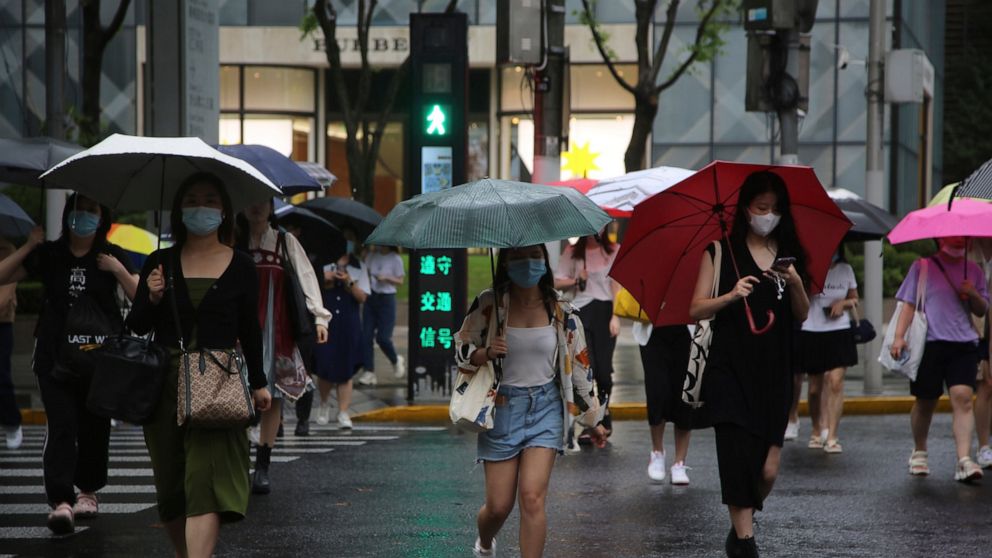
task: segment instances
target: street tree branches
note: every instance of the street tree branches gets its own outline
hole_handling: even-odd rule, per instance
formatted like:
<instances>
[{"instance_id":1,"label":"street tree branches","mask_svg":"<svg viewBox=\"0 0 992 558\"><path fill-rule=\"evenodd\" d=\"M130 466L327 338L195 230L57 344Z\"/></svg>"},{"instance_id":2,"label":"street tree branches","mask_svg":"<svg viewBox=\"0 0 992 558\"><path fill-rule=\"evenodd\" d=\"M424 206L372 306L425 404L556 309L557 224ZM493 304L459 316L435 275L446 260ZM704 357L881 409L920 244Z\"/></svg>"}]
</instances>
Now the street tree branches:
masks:
<instances>
[{"instance_id":1,"label":"street tree branches","mask_svg":"<svg viewBox=\"0 0 992 558\"><path fill-rule=\"evenodd\" d=\"M711 61L724 45L722 34L729 26L726 19L737 11L738 0L698 0L696 10L699 17L693 42L688 44L680 52L670 53L681 0L669 0L665 9L665 19L660 28L660 34L653 49L650 42L659 0L634 0L636 23L635 41L638 73L636 82L632 83L625 79L617 67L617 54L609 47L609 37L595 17L595 0L582 0L583 9L579 14L581 20L591 31L595 45L610 73L620 86L635 97L635 115L632 135L624 157L625 167L628 172L644 168L646 146L659 106L659 98L662 92L674 85L695 63ZM662 76L661 71L669 55L681 57L668 74Z\"/></svg>"},{"instance_id":2,"label":"street tree branches","mask_svg":"<svg viewBox=\"0 0 992 558\"><path fill-rule=\"evenodd\" d=\"M333 0L316 0L311 12L303 20L301 27L305 39L319 28L323 33L326 46L326 56L330 70L330 88L341 114L346 133L345 149L353 198L371 206L374 201L374 176L387 123L394 110L396 99L409 68L409 55L394 72L382 97L382 103L377 113L369 110L373 75L376 70L371 65L368 54L370 31L378 4L377 0L357 0L357 42L360 58L357 81L353 91L349 89L342 66L340 46L337 41L338 13ZM450 0L444 13L452 13L457 6L457 0Z\"/></svg>"},{"instance_id":3,"label":"street tree branches","mask_svg":"<svg viewBox=\"0 0 992 558\"><path fill-rule=\"evenodd\" d=\"M83 31L83 55L81 73L81 111L74 115L78 129L77 143L84 146L91 146L102 139L101 120L101 80L103 57L107 46L120 29L130 6L132 0L120 0L114 15L108 25L104 27L101 21L101 0L81 0Z\"/></svg>"}]
</instances>

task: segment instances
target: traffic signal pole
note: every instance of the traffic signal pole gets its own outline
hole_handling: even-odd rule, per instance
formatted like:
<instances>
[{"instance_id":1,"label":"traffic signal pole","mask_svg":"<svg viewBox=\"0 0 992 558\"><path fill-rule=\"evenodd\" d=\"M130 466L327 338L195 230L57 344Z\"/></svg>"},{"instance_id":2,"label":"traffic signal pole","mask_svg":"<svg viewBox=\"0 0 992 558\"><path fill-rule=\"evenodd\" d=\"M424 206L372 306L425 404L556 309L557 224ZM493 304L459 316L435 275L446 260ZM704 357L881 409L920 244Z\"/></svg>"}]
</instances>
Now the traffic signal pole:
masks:
<instances>
[{"instance_id":1,"label":"traffic signal pole","mask_svg":"<svg viewBox=\"0 0 992 558\"><path fill-rule=\"evenodd\" d=\"M565 0L547 0L543 16L546 23L544 30L546 41L545 58L542 65L535 72L534 117L534 159L532 182L545 184L560 179L560 168L561 139L564 135L563 101L565 85L566 54L564 44L565 16Z\"/></svg>"},{"instance_id":2,"label":"traffic signal pole","mask_svg":"<svg viewBox=\"0 0 992 558\"><path fill-rule=\"evenodd\" d=\"M884 208L884 163L883 159L884 99L883 62L884 56L885 0L871 0L870 5L867 100L866 176L865 181L866 201ZM873 323L883 324L882 305L883 299L882 276L883 262L881 241L865 242L864 273L865 317ZM879 353L882 341L878 338L866 346L867 357L864 379L864 394L881 394L883 389L881 364L872 356Z\"/></svg>"},{"instance_id":3,"label":"traffic signal pole","mask_svg":"<svg viewBox=\"0 0 992 558\"><path fill-rule=\"evenodd\" d=\"M779 164L795 165L799 164L798 147L798 110L796 106L778 109L778 115L780 126L780 149ZM779 30L782 44L786 51L786 74L798 78L799 74L799 31L795 28L785 30Z\"/></svg>"}]
</instances>

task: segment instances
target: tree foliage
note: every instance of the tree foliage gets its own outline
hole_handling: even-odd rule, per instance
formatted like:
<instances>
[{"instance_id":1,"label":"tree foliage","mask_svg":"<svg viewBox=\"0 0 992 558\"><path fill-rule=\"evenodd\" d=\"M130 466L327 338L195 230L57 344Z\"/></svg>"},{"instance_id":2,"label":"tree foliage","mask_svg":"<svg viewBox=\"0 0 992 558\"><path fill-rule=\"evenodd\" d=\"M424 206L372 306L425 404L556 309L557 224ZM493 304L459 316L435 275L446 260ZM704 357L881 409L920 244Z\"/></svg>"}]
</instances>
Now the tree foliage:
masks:
<instances>
[{"instance_id":1,"label":"tree foliage","mask_svg":"<svg viewBox=\"0 0 992 558\"><path fill-rule=\"evenodd\" d=\"M711 61L719 54L725 43L721 36L729 28L728 19L738 8L739 0L698 0L695 6L698 18L693 41L677 52L670 53L681 0L668 0L664 12L665 18L660 27L660 34L653 48L650 43L651 31L660 0L635 0L636 31L634 37L636 46L638 74L636 83L626 80L617 69L617 53L609 46L609 38L595 17L595 0L582 0L583 9L579 14L580 19L591 31L595 45L610 73L620 86L635 97L635 120L632 135L625 156L625 167L628 172L643 168L646 144L658 109L658 99L661 93L672 86L697 63ZM677 60L666 75L660 73L670 56Z\"/></svg>"},{"instance_id":2,"label":"tree foliage","mask_svg":"<svg viewBox=\"0 0 992 558\"><path fill-rule=\"evenodd\" d=\"M101 86L103 57L107 46L120 29L132 0L119 0L113 17L105 28L101 21L101 0L81 0L83 28L83 54L81 72L81 110L72 110L70 115L77 129L77 143L86 147L93 145L103 139L105 130L101 123Z\"/></svg>"}]
</instances>

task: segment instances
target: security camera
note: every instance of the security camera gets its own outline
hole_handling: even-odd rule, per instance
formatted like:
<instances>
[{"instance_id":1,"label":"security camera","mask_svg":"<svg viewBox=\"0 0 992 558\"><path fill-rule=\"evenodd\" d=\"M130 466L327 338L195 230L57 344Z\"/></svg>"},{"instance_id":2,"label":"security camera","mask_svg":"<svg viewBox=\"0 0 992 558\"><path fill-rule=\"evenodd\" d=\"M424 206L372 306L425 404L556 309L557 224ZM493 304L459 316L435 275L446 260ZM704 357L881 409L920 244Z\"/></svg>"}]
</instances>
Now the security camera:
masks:
<instances>
[{"instance_id":1,"label":"security camera","mask_svg":"<svg viewBox=\"0 0 992 558\"><path fill-rule=\"evenodd\" d=\"M863 66L866 64L865 60L852 60L850 53L844 45L833 45L838 52L837 57L837 65L839 69L843 70L847 69L851 65L859 65Z\"/></svg>"}]
</instances>

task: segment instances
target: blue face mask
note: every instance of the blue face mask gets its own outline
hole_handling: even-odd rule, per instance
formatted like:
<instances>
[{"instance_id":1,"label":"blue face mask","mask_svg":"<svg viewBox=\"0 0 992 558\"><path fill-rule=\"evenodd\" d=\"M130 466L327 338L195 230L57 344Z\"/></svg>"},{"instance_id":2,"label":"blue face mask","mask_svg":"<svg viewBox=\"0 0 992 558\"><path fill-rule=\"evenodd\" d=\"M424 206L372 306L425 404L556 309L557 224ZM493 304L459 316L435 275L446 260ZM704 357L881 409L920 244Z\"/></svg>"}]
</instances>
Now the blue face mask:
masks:
<instances>
[{"instance_id":1,"label":"blue face mask","mask_svg":"<svg viewBox=\"0 0 992 558\"><path fill-rule=\"evenodd\" d=\"M524 259L518 260L510 261L508 265L508 274L512 282L518 286L524 288L529 288L537 285L541 278L546 274L547 270L544 259Z\"/></svg>"},{"instance_id":2,"label":"blue face mask","mask_svg":"<svg viewBox=\"0 0 992 558\"><path fill-rule=\"evenodd\" d=\"M346 240L346 253L351 255L354 251L354 242L350 240Z\"/></svg>"},{"instance_id":3,"label":"blue face mask","mask_svg":"<svg viewBox=\"0 0 992 558\"><path fill-rule=\"evenodd\" d=\"M89 212L74 210L69 213L68 220L70 230L79 237L88 237L94 235L100 223L100 215Z\"/></svg>"},{"instance_id":4,"label":"blue face mask","mask_svg":"<svg viewBox=\"0 0 992 558\"><path fill-rule=\"evenodd\" d=\"M204 236L214 232L218 229L222 222L223 218L221 210L213 208L198 206L200 207L188 207L182 209L182 221L189 233L198 236Z\"/></svg>"}]
</instances>

